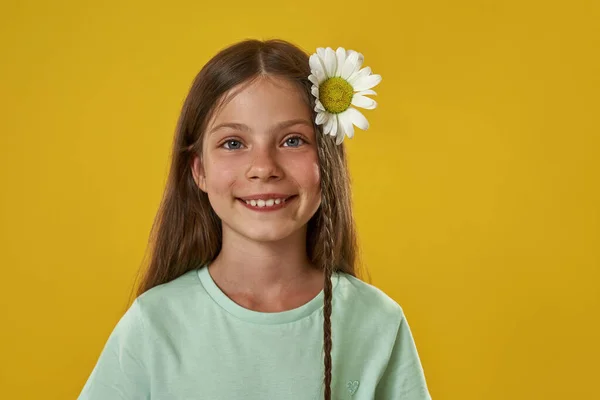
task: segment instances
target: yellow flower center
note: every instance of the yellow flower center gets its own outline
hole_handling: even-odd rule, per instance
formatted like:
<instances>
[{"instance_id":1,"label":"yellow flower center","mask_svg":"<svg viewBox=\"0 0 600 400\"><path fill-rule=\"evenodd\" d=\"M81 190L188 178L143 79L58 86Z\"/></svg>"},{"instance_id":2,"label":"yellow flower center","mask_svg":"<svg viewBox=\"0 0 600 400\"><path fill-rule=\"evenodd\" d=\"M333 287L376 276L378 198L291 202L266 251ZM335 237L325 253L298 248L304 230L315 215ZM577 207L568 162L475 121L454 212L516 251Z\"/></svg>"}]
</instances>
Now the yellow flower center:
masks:
<instances>
[{"instance_id":1,"label":"yellow flower center","mask_svg":"<svg viewBox=\"0 0 600 400\"><path fill-rule=\"evenodd\" d=\"M327 111L335 114L343 112L350 107L354 91L353 87L344 79L340 77L330 77L319 86L319 99Z\"/></svg>"}]
</instances>

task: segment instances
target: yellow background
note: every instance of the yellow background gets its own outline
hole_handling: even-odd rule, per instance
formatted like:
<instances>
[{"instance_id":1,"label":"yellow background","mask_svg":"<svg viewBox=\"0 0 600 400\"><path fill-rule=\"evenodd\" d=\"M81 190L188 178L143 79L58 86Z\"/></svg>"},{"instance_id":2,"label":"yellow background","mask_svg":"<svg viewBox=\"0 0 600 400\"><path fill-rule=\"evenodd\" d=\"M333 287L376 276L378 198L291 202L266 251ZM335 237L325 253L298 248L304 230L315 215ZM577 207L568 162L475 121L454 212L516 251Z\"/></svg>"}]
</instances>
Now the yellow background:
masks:
<instances>
[{"instance_id":1,"label":"yellow background","mask_svg":"<svg viewBox=\"0 0 600 400\"><path fill-rule=\"evenodd\" d=\"M164 187L173 132L181 104L195 74L216 51L240 39L281 37L311 52L318 46L342 46L364 52L365 64L384 77L377 89L379 108L365 112L372 126L347 143L354 186L355 209L364 261L373 283L402 304L412 328L433 398L453 400L490 399L599 399L600 311L600 149L598 112L600 108L600 7L596 1L410 1L282 2L215 1L112 2L10 1L0 5L1 80L0 129L0 234L2 271L0 349L2 399L72 399L77 397L115 323L125 310L134 277L143 257L148 233Z\"/></svg>"}]
</instances>

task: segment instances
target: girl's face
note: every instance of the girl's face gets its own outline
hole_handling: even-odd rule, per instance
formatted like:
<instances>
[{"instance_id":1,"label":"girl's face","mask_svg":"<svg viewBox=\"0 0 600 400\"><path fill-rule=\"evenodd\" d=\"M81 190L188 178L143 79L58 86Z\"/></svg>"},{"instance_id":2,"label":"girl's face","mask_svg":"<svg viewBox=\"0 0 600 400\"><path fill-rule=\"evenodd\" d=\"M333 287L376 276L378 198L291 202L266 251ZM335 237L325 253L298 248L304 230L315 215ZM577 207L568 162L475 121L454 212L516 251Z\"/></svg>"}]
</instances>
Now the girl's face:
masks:
<instances>
[{"instance_id":1,"label":"girl's face","mask_svg":"<svg viewBox=\"0 0 600 400\"><path fill-rule=\"evenodd\" d=\"M194 177L200 188L207 193L212 207L222 221L224 233L227 229L254 241L274 241L286 238L293 234L305 236L307 223L317 210L321 201L320 178L315 133L310 109L304 101L298 88L283 78L268 77L267 79L260 78L234 95L208 123L203 142L203 161L196 157L193 166Z\"/></svg>"}]
</instances>

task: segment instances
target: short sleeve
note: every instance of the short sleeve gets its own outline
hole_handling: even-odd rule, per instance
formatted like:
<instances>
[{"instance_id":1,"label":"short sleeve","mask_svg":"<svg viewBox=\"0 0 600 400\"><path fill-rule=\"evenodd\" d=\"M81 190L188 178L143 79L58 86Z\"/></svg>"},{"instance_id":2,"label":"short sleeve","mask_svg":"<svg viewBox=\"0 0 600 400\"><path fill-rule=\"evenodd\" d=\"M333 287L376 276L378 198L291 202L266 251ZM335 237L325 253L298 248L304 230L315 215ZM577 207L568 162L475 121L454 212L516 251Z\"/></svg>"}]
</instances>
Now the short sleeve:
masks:
<instances>
[{"instance_id":1,"label":"short sleeve","mask_svg":"<svg viewBox=\"0 0 600 400\"><path fill-rule=\"evenodd\" d=\"M143 400L150 399L150 394L148 374L143 361L146 339L144 335L139 303L137 299L121 318L111 333L92 371L77 400Z\"/></svg>"},{"instance_id":2,"label":"short sleeve","mask_svg":"<svg viewBox=\"0 0 600 400\"><path fill-rule=\"evenodd\" d=\"M399 326L395 341L388 364L384 373L377 386L375 398L379 399L400 400L431 400L424 373L410 328L406 319L403 314Z\"/></svg>"}]
</instances>

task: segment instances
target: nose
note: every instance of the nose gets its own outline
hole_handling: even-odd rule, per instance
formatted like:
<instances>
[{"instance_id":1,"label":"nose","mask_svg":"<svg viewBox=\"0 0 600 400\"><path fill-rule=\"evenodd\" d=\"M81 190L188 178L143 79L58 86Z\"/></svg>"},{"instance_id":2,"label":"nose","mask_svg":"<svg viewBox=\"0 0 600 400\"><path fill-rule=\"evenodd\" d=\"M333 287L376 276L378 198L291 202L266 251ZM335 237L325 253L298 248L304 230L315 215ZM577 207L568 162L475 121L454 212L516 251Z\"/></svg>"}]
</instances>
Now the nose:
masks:
<instances>
[{"instance_id":1,"label":"nose","mask_svg":"<svg viewBox=\"0 0 600 400\"><path fill-rule=\"evenodd\" d=\"M253 150L252 159L246 175L249 180L262 180L264 181L280 179L283 175L281 167L277 158L276 150L269 146L256 146Z\"/></svg>"}]
</instances>

